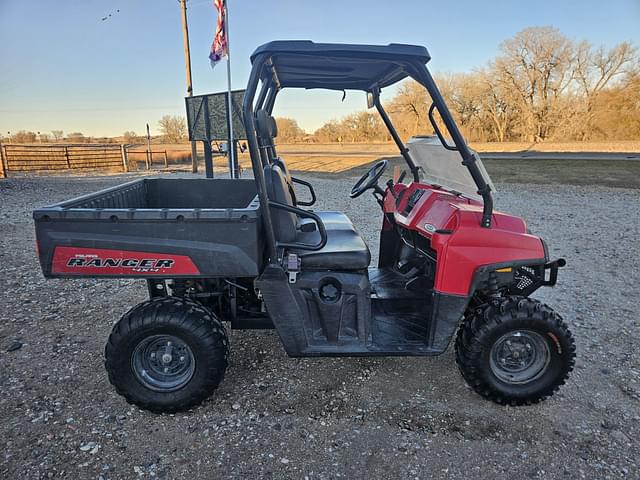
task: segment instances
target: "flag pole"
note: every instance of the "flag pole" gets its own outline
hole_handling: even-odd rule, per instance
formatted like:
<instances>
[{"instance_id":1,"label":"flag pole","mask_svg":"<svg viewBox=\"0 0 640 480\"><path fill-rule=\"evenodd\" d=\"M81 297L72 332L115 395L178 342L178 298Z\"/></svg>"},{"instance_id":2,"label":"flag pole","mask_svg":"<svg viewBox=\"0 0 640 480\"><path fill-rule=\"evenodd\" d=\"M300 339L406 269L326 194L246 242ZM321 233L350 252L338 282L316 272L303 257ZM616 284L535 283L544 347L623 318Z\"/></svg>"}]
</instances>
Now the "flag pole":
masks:
<instances>
[{"instance_id":1,"label":"flag pole","mask_svg":"<svg viewBox=\"0 0 640 480\"><path fill-rule=\"evenodd\" d=\"M234 136L233 133L233 109L231 87L231 68L229 20L227 1L225 0L224 3L224 8L225 12L224 16L226 40L227 40L227 82L228 86L227 91L227 102L228 106L227 111L228 135L228 145L227 145L229 164L229 170L230 178L236 178L236 156Z\"/></svg>"}]
</instances>

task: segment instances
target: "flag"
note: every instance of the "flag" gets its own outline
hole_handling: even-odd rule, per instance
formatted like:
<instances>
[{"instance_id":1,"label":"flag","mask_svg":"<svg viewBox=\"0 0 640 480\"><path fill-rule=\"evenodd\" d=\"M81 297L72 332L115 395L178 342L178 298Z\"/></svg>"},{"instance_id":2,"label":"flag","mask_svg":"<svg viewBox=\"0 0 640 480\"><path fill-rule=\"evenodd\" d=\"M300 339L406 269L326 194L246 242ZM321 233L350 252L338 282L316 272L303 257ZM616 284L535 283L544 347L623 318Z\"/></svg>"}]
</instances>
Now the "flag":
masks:
<instances>
[{"instance_id":1,"label":"flag","mask_svg":"<svg viewBox=\"0 0 640 480\"><path fill-rule=\"evenodd\" d=\"M223 58L228 55L228 42L225 24L225 0L213 0L214 5L218 12L216 30L209 57L212 68Z\"/></svg>"}]
</instances>

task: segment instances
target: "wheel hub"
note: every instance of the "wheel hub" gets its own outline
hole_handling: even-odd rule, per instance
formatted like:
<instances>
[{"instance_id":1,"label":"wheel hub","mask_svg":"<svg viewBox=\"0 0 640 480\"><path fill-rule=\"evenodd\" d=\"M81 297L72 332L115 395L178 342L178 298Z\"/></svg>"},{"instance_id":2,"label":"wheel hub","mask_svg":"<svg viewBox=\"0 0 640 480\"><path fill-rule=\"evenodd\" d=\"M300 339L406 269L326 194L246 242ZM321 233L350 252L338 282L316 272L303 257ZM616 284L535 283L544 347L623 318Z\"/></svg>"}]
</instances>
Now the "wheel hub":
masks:
<instances>
[{"instance_id":1,"label":"wheel hub","mask_svg":"<svg viewBox=\"0 0 640 480\"><path fill-rule=\"evenodd\" d=\"M132 368L137 379L148 388L156 391L167 392L178 390L189 382L195 370L195 359L191 350L187 344L177 337L170 335L154 335L144 339L136 346L132 358Z\"/></svg>"},{"instance_id":2,"label":"wheel hub","mask_svg":"<svg viewBox=\"0 0 640 480\"><path fill-rule=\"evenodd\" d=\"M499 338L492 346L490 354L490 367L493 374L501 380L507 383L516 384L528 383L538 378L545 372L550 360L550 352L546 341L539 333L528 330L516 330L508 333Z\"/></svg>"}]
</instances>

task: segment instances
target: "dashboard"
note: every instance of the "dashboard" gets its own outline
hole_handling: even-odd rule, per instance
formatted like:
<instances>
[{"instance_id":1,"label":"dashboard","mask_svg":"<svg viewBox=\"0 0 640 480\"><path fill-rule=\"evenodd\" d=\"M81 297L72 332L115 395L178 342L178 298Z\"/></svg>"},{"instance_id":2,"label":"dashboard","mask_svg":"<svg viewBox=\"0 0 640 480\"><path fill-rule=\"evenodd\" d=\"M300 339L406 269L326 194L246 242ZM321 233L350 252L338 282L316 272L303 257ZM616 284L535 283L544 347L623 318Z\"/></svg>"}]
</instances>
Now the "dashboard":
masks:
<instances>
[{"instance_id":1,"label":"dashboard","mask_svg":"<svg viewBox=\"0 0 640 480\"><path fill-rule=\"evenodd\" d=\"M415 190L410 194L404 209L402 213L405 217L408 216L425 193L425 190L419 189Z\"/></svg>"}]
</instances>

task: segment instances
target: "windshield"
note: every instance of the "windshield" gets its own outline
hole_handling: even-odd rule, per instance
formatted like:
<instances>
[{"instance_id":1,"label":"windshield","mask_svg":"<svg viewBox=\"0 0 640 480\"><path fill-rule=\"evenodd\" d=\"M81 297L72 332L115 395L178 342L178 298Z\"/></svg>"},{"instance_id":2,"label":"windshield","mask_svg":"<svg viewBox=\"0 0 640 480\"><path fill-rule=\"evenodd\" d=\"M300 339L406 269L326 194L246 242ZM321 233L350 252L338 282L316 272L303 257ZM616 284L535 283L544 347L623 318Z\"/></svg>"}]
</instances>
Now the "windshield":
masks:
<instances>
[{"instance_id":1,"label":"windshield","mask_svg":"<svg viewBox=\"0 0 640 480\"><path fill-rule=\"evenodd\" d=\"M469 198L482 199L477 192L478 189L467 167L462 164L462 159L459 152L446 149L436 136L415 136L410 139L407 145L411 157L420 169L421 182L429 184L436 184L452 191L458 192ZM477 165L486 182L490 185L492 191L496 191L493 183L487 173L482 161L478 158Z\"/></svg>"}]
</instances>

